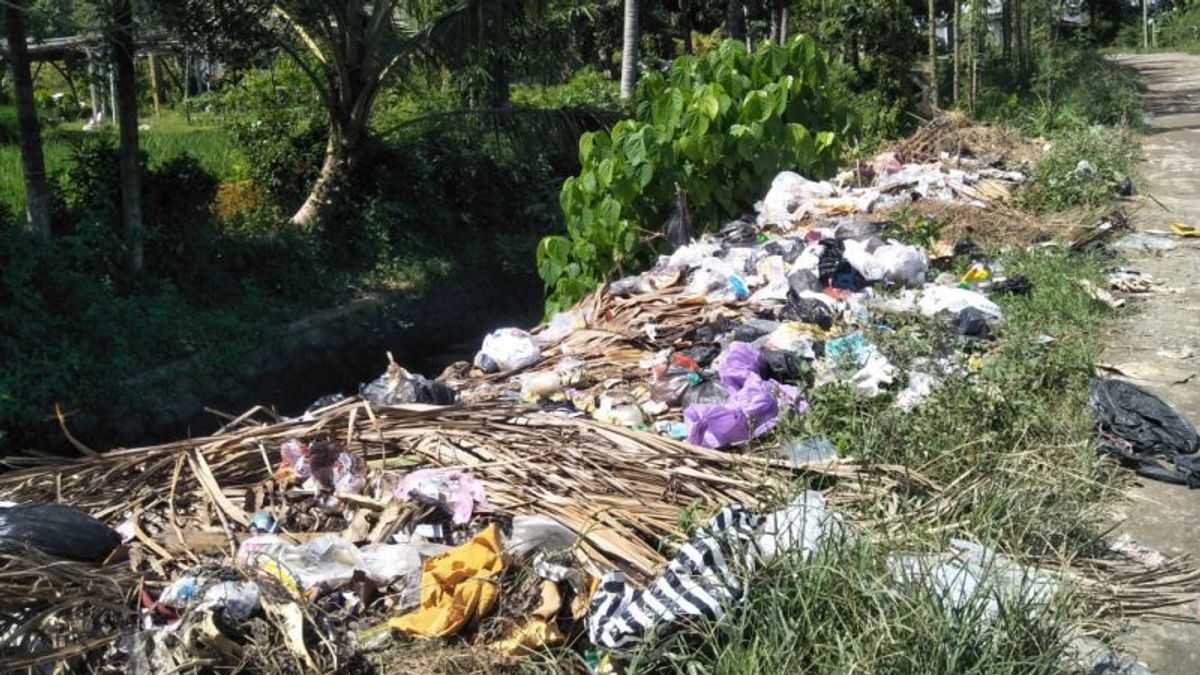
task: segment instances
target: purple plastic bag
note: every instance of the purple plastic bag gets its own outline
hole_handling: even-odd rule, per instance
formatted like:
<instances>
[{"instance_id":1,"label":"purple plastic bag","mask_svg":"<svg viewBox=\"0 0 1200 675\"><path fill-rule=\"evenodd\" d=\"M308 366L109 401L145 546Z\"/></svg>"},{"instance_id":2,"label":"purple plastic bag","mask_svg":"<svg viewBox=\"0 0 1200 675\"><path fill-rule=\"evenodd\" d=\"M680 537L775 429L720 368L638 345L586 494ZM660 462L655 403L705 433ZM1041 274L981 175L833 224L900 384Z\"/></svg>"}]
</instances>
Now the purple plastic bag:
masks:
<instances>
[{"instance_id":1,"label":"purple plastic bag","mask_svg":"<svg viewBox=\"0 0 1200 675\"><path fill-rule=\"evenodd\" d=\"M719 378L721 383L731 394L743 388L748 376L752 374L756 376L761 372L761 361L759 352L748 344L741 342L733 342L721 359L718 369Z\"/></svg>"},{"instance_id":2,"label":"purple plastic bag","mask_svg":"<svg viewBox=\"0 0 1200 675\"><path fill-rule=\"evenodd\" d=\"M688 442L710 448L719 448L741 443L767 433L777 424L781 408L802 411L807 408L807 403L799 397L799 391L794 387L781 384L773 380L764 380L755 373L747 373L739 390L732 392L730 397L724 404L698 404L688 407L684 414L688 435Z\"/></svg>"}]
</instances>

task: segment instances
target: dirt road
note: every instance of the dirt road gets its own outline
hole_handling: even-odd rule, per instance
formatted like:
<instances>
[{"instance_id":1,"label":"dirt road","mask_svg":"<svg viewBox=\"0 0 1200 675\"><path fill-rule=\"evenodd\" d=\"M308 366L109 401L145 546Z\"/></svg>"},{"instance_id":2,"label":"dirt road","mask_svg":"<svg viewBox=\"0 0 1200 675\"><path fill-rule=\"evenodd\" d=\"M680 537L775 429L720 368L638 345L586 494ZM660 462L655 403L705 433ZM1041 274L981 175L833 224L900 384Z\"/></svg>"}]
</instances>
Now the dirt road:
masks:
<instances>
[{"instance_id":1,"label":"dirt road","mask_svg":"<svg viewBox=\"0 0 1200 675\"><path fill-rule=\"evenodd\" d=\"M1151 390L1196 423L1200 423L1200 241L1165 236L1161 239L1177 245L1172 251L1129 253L1130 265L1159 279L1177 292L1148 294L1134 301L1112 328L1101 362L1118 366L1128 379ZM1161 203L1147 200L1132 214L1135 227L1141 231L1167 231L1172 221L1200 225L1200 57L1177 54L1151 54L1122 57L1118 60L1140 71L1151 126L1142 144L1143 156L1141 190ZM1126 516L1118 530L1169 556L1188 554L1200 564L1200 491L1144 480L1129 491L1130 500L1118 515ZM1159 675L1200 673L1200 625L1165 621L1137 622L1125 646ZM1176 608L1175 615L1200 618L1196 604Z\"/></svg>"}]
</instances>

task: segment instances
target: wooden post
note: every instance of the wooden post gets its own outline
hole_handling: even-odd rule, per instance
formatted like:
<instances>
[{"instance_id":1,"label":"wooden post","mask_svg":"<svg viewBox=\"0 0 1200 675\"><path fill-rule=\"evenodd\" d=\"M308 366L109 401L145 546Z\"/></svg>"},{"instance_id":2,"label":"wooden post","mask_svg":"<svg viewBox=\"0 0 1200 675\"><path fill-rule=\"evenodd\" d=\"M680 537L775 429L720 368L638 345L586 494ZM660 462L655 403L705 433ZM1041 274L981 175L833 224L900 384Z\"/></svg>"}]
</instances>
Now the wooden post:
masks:
<instances>
[{"instance_id":1,"label":"wooden post","mask_svg":"<svg viewBox=\"0 0 1200 675\"><path fill-rule=\"evenodd\" d=\"M94 123L99 123L103 116L102 106L98 94L96 81L97 77L94 56L92 50L88 49L86 53L87 62L88 84L92 116L91 118Z\"/></svg>"},{"instance_id":2,"label":"wooden post","mask_svg":"<svg viewBox=\"0 0 1200 675\"><path fill-rule=\"evenodd\" d=\"M113 124L117 124L117 75L110 63L108 69L108 110L112 115Z\"/></svg>"},{"instance_id":3,"label":"wooden post","mask_svg":"<svg viewBox=\"0 0 1200 675\"><path fill-rule=\"evenodd\" d=\"M160 107L165 101L165 93L161 74L159 68L159 63L153 50L149 50L147 54L149 75L154 111L157 117L160 113Z\"/></svg>"}]
</instances>

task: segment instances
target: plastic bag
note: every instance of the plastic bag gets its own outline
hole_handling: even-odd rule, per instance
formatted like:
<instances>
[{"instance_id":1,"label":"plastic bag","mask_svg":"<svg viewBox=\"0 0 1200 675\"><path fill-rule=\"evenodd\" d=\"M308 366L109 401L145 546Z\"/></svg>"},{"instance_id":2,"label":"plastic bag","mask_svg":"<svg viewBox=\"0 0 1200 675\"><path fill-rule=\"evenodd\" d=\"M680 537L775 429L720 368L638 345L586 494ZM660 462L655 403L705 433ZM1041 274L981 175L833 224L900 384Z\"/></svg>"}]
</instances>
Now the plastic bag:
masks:
<instances>
[{"instance_id":1,"label":"plastic bag","mask_svg":"<svg viewBox=\"0 0 1200 675\"><path fill-rule=\"evenodd\" d=\"M552 344L564 339L580 329L586 327L586 323L580 313L575 311L564 311L555 314L545 328L536 336L537 342L543 346Z\"/></svg>"},{"instance_id":2,"label":"plastic bag","mask_svg":"<svg viewBox=\"0 0 1200 675\"><path fill-rule=\"evenodd\" d=\"M557 552L572 548L579 540L579 535L553 518L546 516L532 515L530 516L515 516L512 520L511 535L504 540L504 550L511 555L523 556L538 552Z\"/></svg>"},{"instance_id":3,"label":"plastic bag","mask_svg":"<svg viewBox=\"0 0 1200 675\"><path fill-rule=\"evenodd\" d=\"M1200 437L1191 423L1162 400L1140 387L1124 381L1098 378L1090 382L1088 404L1089 412L1102 438L1100 449L1115 456L1145 477L1200 488L1200 458L1196 455L1200 447Z\"/></svg>"},{"instance_id":4,"label":"plastic bag","mask_svg":"<svg viewBox=\"0 0 1200 675\"><path fill-rule=\"evenodd\" d=\"M758 375L761 368L760 357L758 351L749 345L741 342L734 342L718 360L718 373L721 385L730 391L741 389L751 374Z\"/></svg>"},{"instance_id":5,"label":"plastic bag","mask_svg":"<svg viewBox=\"0 0 1200 675\"><path fill-rule=\"evenodd\" d=\"M791 321L782 324L767 336L762 345L763 351L775 351L790 352L807 359L815 359L811 333L802 323Z\"/></svg>"},{"instance_id":6,"label":"plastic bag","mask_svg":"<svg viewBox=\"0 0 1200 675\"><path fill-rule=\"evenodd\" d=\"M838 459L838 454L836 448L826 436L822 435L810 438L785 441L781 447L777 450L777 454L786 459L794 466L802 466L807 464L834 461Z\"/></svg>"},{"instance_id":7,"label":"plastic bag","mask_svg":"<svg viewBox=\"0 0 1200 675\"><path fill-rule=\"evenodd\" d=\"M308 445L297 439L289 439L280 446L282 460L275 474L276 480L285 483L300 482L308 489L334 493L358 493L365 483L366 467L361 457L344 449L335 441L321 441Z\"/></svg>"},{"instance_id":8,"label":"plastic bag","mask_svg":"<svg viewBox=\"0 0 1200 675\"><path fill-rule=\"evenodd\" d=\"M378 378L360 388L360 396L373 404L384 406L414 403L441 405L451 405L455 399L455 392L442 383L431 380L420 375L411 373L398 365L389 351L388 356L390 363L386 372Z\"/></svg>"},{"instance_id":9,"label":"plastic bag","mask_svg":"<svg viewBox=\"0 0 1200 675\"><path fill-rule=\"evenodd\" d=\"M914 287L920 287L925 283L928 261L924 251L915 247L892 242L878 248L872 253L873 257L884 270L883 279L890 283Z\"/></svg>"},{"instance_id":10,"label":"plastic bag","mask_svg":"<svg viewBox=\"0 0 1200 675\"><path fill-rule=\"evenodd\" d=\"M176 580L161 593L157 601L167 607L178 610L199 606L213 606L222 608L228 617L236 621L246 620L258 607L259 589L256 583L245 581L219 581L191 575L186 575Z\"/></svg>"},{"instance_id":11,"label":"plastic bag","mask_svg":"<svg viewBox=\"0 0 1200 675\"><path fill-rule=\"evenodd\" d=\"M789 292L787 305L781 314L782 318L817 325L826 331L832 327L837 311L837 301L823 294L809 291L798 292L794 289Z\"/></svg>"},{"instance_id":12,"label":"plastic bag","mask_svg":"<svg viewBox=\"0 0 1200 675\"><path fill-rule=\"evenodd\" d=\"M796 173L786 171L780 173L773 179L770 189L762 201L756 204L758 215L758 224L763 225L772 224L786 226L790 226L794 220L804 215L806 211L804 207L806 203L817 199L833 197L836 193L836 189L831 183L809 181Z\"/></svg>"},{"instance_id":13,"label":"plastic bag","mask_svg":"<svg viewBox=\"0 0 1200 675\"><path fill-rule=\"evenodd\" d=\"M541 360L542 355L535 339L526 331L515 328L504 328L495 331L486 336L481 350L474 359L474 365L487 372L508 371L530 366Z\"/></svg>"},{"instance_id":14,"label":"plastic bag","mask_svg":"<svg viewBox=\"0 0 1200 675\"><path fill-rule=\"evenodd\" d=\"M765 434L776 426L782 409L791 408L797 404L799 393L796 388L769 380L764 380L756 374L751 373L746 375L743 386L739 390L732 392L723 404L698 404L687 407L683 413L688 432L688 442L708 448L720 448L741 443Z\"/></svg>"},{"instance_id":15,"label":"plastic bag","mask_svg":"<svg viewBox=\"0 0 1200 675\"><path fill-rule=\"evenodd\" d=\"M522 400L535 401L553 396L562 391L562 385L559 374L553 371L541 371L524 374L520 379Z\"/></svg>"},{"instance_id":16,"label":"plastic bag","mask_svg":"<svg viewBox=\"0 0 1200 675\"><path fill-rule=\"evenodd\" d=\"M994 320L1001 320L1003 316L1001 308L981 294L974 291L955 287L930 285L926 287L920 294L917 300L917 308L924 316L935 316L941 314L957 316L966 308L974 308Z\"/></svg>"},{"instance_id":17,"label":"plastic bag","mask_svg":"<svg viewBox=\"0 0 1200 675\"><path fill-rule=\"evenodd\" d=\"M772 350L762 350L761 355L761 374L767 378L782 382L796 382L802 378L805 373L809 371L807 362L798 354L790 351Z\"/></svg>"},{"instance_id":18,"label":"plastic bag","mask_svg":"<svg viewBox=\"0 0 1200 675\"><path fill-rule=\"evenodd\" d=\"M93 562L105 560L120 543L122 539L118 533L90 515L76 508L56 503L32 503L0 507L0 549L10 549L22 545L30 547L48 555L67 559Z\"/></svg>"},{"instance_id":19,"label":"plastic bag","mask_svg":"<svg viewBox=\"0 0 1200 675\"><path fill-rule=\"evenodd\" d=\"M884 279L887 269L883 262L867 251L864 243L848 238L844 243L844 256L847 263L852 267L867 281L879 281Z\"/></svg>"},{"instance_id":20,"label":"plastic bag","mask_svg":"<svg viewBox=\"0 0 1200 675\"><path fill-rule=\"evenodd\" d=\"M246 539L239 548L236 557L238 564L254 568L280 581L287 588L295 593L329 590L349 582L359 570L376 584L388 585L403 577L407 579L404 586L415 589L422 569L421 548L412 544L372 544L359 548L336 535L329 534L319 537L299 546L291 544L278 535L263 535Z\"/></svg>"},{"instance_id":21,"label":"plastic bag","mask_svg":"<svg viewBox=\"0 0 1200 675\"><path fill-rule=\"evenodd\" d=\"M469 522L476 506L486 504L486 494L483 485L467 474L456 470L442 469L422 469L408 473L394 491L396 498L410 501L416 494L447 505L455 524L464 524Z\"/></svg>"},{"instance_id":22,"label":"plastic bag","mask_svg":"<svg viewBox=\"0 0 1200 675\"><path fill-rule=\"evenodd\" d=\"M699 380L691 385L685 390L680 398L680 405L685 408L695 405L708 404L719 404L728 399L728 392L715 380L710 377L701 376Z\"/></svg>"},{"instance_id":23,"label":"plastic bag","mask_svg":"<svg viewBox=\"0 0 1200 675\"><path fill-rule=\"evenodd\" d=\"M990 338L990 328L987 315L972 306L963 309L953 321L953 328L956 333L965 337L984 339Z\"/></svg>"}]
</instances>

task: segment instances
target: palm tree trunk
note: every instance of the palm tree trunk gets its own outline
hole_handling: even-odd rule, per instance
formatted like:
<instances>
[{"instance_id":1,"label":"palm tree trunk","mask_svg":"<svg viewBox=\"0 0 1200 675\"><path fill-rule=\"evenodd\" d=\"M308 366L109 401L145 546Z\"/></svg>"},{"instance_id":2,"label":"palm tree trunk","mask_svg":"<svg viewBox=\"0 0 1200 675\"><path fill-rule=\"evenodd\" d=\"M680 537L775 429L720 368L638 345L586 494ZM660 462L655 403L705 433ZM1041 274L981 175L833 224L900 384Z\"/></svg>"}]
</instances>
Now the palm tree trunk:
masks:
<instances>
[{"instance_id":1,"label":"palm tree trunk","mask_svg":"<svg viewBox=\"0 0 1200 675\"><path fill-rule=\"evenodd\" d=\"M729 38L745 42L746 38L745 9L743 0L727 0L726 11L726 29Z\"/></svg>"},{"instance_id":2,"label":"palm tree trunk","mask_svg":"<svg viewBox=\"0 0 1200 675\"><path fill-rule=\"evenodd\" d=\"M117 0L114 7L114 19L115 27L112 39L113 56L116 78L117 115L119 130L119 157L122 224L129 248L129 267L134 274L140 273L144 267L142 237L143 225L138 127L137 92L134 62L135 49L132 30L133 20L131 0Z\"/></svg>"},{"instance_id":3,"label":"palm tree trunk","mask_svg":"<svg viewBox=\"0 0 1200 675\"><path fill-rule=\"evenodd\" d=\"M960 14L961 4L961 0L954 0L953 17L953 22L952 26L953 34L952 38L953 54L952 101L957 106L960 99L961 43L961 19Z\"/></svg>"},{"instance_id":4,"label":"palm tree trunk","mask_svg":"<svg viewBox=\"0 0 1200 675\"><path fill-rule=\"evenodd\" d=\"M34 98L33 86L25 34L25 10L9 5L6 10L7 37L16 103L18 140L24 176L27 221L29 229L35 234L50 237L50 199L46 178L40 130Z\"/></svg>"},{"instance_id":5,"label":"palm tree trunk","mask_svg":"<svg viewBox=\"0 0 1200 675\"><path fill-rule=\"evenodd\" d=\"M305 229L310 229L320 222L325 208L332 200L332 193L344 172L347 161L347 150L340 131L335 128L331 128L321 168L317 178L305 201L291 219L291 223Z\"/></svg>"},{"instance_id":6,"label":"palm tree trunk","mask_svg":"<svg viewBox=\"0 0 1200 675\"><path fill-rule=\"evenodd\" d=\"M680 0L679 31L683 46L683 52L691 55L694 51L692 43L693 20L692 11L692 0Z\"/></svg>"},{"instance_id":7,"label":"palm tree trunk","mask_svg":"<svg viewBox=\"0 0 1200 675\"><path fill-rule=\"evenodd\" d=\"M935 0L928 0L928 45L930 68L930 85L929 93L931 106L934 111L938 110L939 106L937 54L936 32L937 28Z\"/></svg>"},{"instance_id":8,"label":"palm tree trunk","mask_svg":"<svg viewBox=\"0 0 1200 675\"><path fill-rule=\"evenodd\" d=\"M637 82L638 52L640 37L640 0L625 0L622 67L620 94L620 98L625 101L632 100Z\"/></svg>"}]
</instances>

